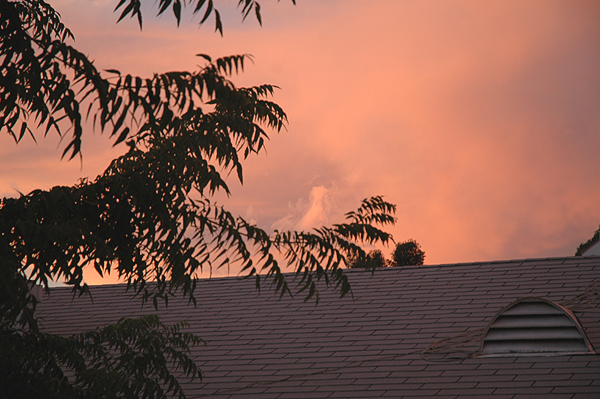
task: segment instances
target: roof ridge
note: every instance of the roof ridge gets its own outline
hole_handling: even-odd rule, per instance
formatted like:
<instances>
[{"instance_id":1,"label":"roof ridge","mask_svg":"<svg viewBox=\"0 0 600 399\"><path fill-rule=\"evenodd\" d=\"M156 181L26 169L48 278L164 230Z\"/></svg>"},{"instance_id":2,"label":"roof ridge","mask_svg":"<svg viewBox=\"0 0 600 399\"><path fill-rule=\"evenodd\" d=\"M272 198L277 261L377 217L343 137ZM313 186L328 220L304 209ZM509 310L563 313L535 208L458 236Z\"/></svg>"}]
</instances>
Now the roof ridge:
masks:
<instances>
[{"instance_id":1,"label":"roof ridge","mask_svg":"<svg viewBox=\"0 0 600 399\"><path fill-rule=\"evenodd\" d=\"M375 273L380 273L389 270L411 270L429 268L445 268L454 267L477 266L482 266L498 264L520 264L536 262L551 263L559 261L562 264L569 261L576 261L576 263L584 263L589 261L593 261L594 257L568 256L564 257L529 258L500 260L450 263L417 265L395 266L375 269ZM250 279L255 276L213 276L209 277L199 277L198 280L225 281ZM344 269L344 273L353 274L373 273L373 270L359 269L355 268L353 269ZM105 286L124 286L126 282L116 283L90 285L91 288L98 285ZM296 272L291 271L283 273L288 277ZM70 285L65 287L72 288ZM260 277L266 277L264 274ZM52 287L54 289L60 287Z\"/></svg>"}]
</instances>

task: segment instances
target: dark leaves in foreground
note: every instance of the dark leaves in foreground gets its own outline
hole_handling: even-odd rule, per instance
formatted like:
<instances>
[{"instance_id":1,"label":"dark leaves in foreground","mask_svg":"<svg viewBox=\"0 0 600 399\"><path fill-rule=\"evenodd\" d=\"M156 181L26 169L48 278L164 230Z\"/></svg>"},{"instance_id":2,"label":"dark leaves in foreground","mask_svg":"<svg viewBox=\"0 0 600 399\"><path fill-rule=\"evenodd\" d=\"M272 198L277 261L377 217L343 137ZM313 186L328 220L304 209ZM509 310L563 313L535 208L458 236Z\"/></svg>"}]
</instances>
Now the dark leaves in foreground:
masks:
<instances>
[{"instance_id":1,"label":"dark leaves in foreground","mask_svg":"<svg viewBox=\"0 0 600 399\"><path fill-rule=\"evenodd\" d=\"M0 386L3 397L56 398L164 398L174 396L181 398L185 397L174 372L192 379L201 378L201 372L189 356L191 347L204 343L199 337L180 331L186 325L182 323L167 327L155 316L144 316L138 319L122 319L118 323L68 337L29 331L3 330L0 336Z\"/></svg>"},{"instance_id":2,"label":"dark leaves in foreground","mask_svg":"<svg viewBox=\"0 0 600 399\"><path fill-rule=\"evenodd\" d=\"M223 35L223 26L219 11L216 8L213 0L159 0L157 16L162 14L170 8L176 20L178 27L181 21L181 12L183 7L190 6L194 15L202 15L199 24L203 25L213 14L215 23L215 31ZM143 19L141 10L142 0L120 0L114 11L120 11L119 21L128 16L132 18L136 18L141 29ZM241 12L244 21L252 12L261 26L262 24L262 19L260 3L255 0L238 0L238 7ZM291 0L292 4L296 4L296 0Z\"/></svg>"},{"instance_id":3,"label":"dark leaves in foreground","mask_svg":"<svg viewBox=\"0 0 600 399\"><path fill-rule=\"evenodd\" d=\"M167 394L183 395L173 370L195 379L201 373L187 356L190 347L201 342L198 338L180 331L183 325L167 327L154 317L127 321L68 338L44 334L39 330L35 313L37 300L30 290L34 284L48 289L51 281L65 281L77 296L90 293L83 279L83 268L94 268L99 274L116 273L144 300L158 306L159 299L167 302L170 295L182 294L195 304L194 291L198 272L237 263L247 275L255 278L258 289L266 279L282 295L296 293L318 300L317 282L337 288L342 296L351 291L343 269L349 256L365 256L360 244L388 243L392 236L379 228L394 223L395 206L376 196L363 202L357 211L346 214L347 222L306 232L266 232L210 201L216 192L230 193L225 179L232 173L243 182L243 160L264 149L268 130L279 132L286 125L286 115L277 104L269 100L276 86L237 87L228 79L243 68L247 54L216 59L200 55L207 63L196 72L167 72L144 78L110 70L100 73L89 59L66 42L73 37L52 7L42 0L0 1L0 132L9 134L18 142L28 135L56 133L69 139L62 156L80 156L84 122L87 117L102 131L108 131L115 143L127 142L129 151L111 163L105 172L92 181L84 179L74 186L37 190L17 198L3 198L0 203L0 352L0 392L32 397L163 397ZM214 14L218 31L222 22L211 0L159 0L159 14L171 7L178 22L186 4L203 13L202 22ZM142 24L140 0L123 0L117 5L122 17L133 16ZM254 12L260 22L260 6L255 0L239 0L243 18ZM286 267L293 271L293 284L284 273Z\"/></svg>"}]
</instances>

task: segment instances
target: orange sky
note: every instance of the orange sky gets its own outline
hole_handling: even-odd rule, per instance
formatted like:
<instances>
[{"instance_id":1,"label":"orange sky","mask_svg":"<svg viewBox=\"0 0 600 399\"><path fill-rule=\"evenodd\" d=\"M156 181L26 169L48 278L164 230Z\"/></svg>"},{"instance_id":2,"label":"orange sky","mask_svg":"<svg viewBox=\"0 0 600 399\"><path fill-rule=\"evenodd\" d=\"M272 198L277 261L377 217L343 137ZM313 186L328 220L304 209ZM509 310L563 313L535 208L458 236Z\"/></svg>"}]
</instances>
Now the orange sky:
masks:
<instances>
[{"instance_id":1,"label":"orange sky","mask_svg":"<svg viewBox=\"0 0 600 399\"><path fill-rule=\"evenodd\" d=\"M304 228L340 221L344 212L354 209L365 196L383 195L398 206L398 225L392 229L396 240L417 239L426 253L426 264L573 255L578 244L588 239L600 223L600 3L593 1L418 1L298 0L295 7L288 1L263 0L263 28L251 18L242 25L234 7L237 1L217 1L225 18L224 38L212 32L212 23L199 29L188 13L178 30L169 14L156 20L148 11L142 33L132 19L116 25L113 0L59 0L51 2L75 34L77 44L98 66L143 75L170 70L194 69L200 60L193 54L206 53L215 56L248 53L256 60L234 81L241 85L272 83L281 87L275 98L289 114L288 131L272 137L267 153L247 162L244 188L232 182L233 195L227 202L231 209L267 228ZM51 138L36 145L28 142L15 146L8 137L0 138L0 192L3 196L59 184L73 184L81 176L95 177L122 148L111 148L108 137L90 134L84 138L83 163L60 161L61 144Z\"/></svg>"}]
</instances>

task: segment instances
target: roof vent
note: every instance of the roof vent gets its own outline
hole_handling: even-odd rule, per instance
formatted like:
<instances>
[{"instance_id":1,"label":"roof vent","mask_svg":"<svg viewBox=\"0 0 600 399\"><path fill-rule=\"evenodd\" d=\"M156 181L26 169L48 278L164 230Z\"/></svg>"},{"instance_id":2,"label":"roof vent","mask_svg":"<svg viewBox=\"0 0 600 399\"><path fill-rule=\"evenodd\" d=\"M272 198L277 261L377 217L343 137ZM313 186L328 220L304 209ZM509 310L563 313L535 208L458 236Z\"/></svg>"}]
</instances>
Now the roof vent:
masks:
<instances>
[{"instance_id":1,"label":"roof vent","mask_svg":"<svg viewBox=\"0 0 600 399\"><path fill-rule=\"evenodd\" d=\"M580 323L569 309L543 298L529 297L517 300L499 311L490 322L483 335L479 351L483 355L521 355L545 353L550 354L566 354L595 353L586 336Z\"/></svg>"}]
</instances>

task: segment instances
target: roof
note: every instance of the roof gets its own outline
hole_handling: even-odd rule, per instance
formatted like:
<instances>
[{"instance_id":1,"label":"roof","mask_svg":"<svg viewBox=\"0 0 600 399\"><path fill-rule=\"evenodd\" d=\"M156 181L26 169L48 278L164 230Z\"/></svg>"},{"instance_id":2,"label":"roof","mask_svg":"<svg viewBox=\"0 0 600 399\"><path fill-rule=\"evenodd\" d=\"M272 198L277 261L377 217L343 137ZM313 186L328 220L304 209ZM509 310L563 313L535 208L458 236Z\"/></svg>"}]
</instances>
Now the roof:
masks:
<instances>
[{"instance_id":1,"label":"roof","mask_svg":"<svg viewBox=\"0 0 600 399\"><path fill-rule=\"evenodd\" d=\"M203 380L184 384L190 398L350 398L373 397L416 398L598 398L600 390L600 356L596 354L560 355L539 354L500 356L473 356L479 347L481 334L501 309L523 297L541 297L571 310L580 323L592 347L600 349L600 302L596 284L600 283L600 258L572 257L563 258L398 267L379 270L374 274L358 270L347 270L354 297L341 298L331 290L321 290L319 303L286 297L280 300L266 286L258 293L251 279L231 278L199 279L196 291L197 308L189 307L186 300L169 300L168 310L158 309L164 323L187 320L191 330L206 340L208 345L194 348L194 355L204 374ZM124 291L124 285L91 286L94 303L87 298L72 300L70 289L56 288L37 307L43 329L49 332L68 334L116 321L121 317L156 313L151 304L140 309L140 302ZM463 337L466 344L452 349Z\"/></svg>"},{"instance_id":2,"label":"roof","mask_svg":"<svg viewBox=\"0 0 600 399\"><path fill-rule=\"evenodd\" d=\"M578 247L575 255L577 256L581 255L585 256L589 256L600 255L600 227L596 230L591 238L585 242L580 244Z\"/></svg>"},{"instance_id":3,"label":"roof","mask_svg":"<svg viewBox=\"0 0 600 399\"><path fill-rule=\"evenodd\" d=\"M600 255L600 238L596 238L596 239L591 241L587 246L587 247L580 252L584 256L591 256Z\"/></svg>"}]
</instances>

